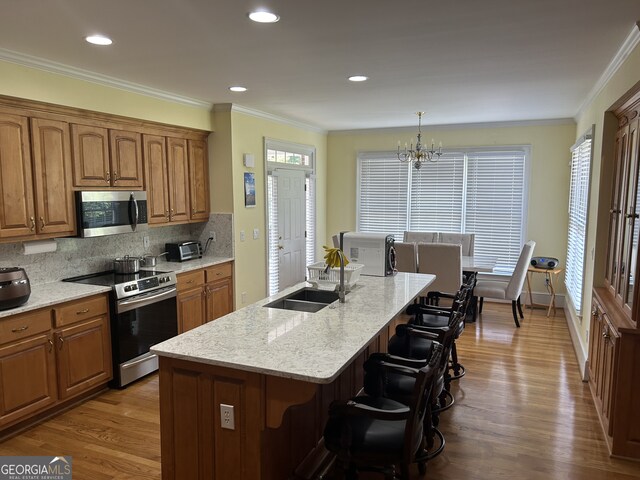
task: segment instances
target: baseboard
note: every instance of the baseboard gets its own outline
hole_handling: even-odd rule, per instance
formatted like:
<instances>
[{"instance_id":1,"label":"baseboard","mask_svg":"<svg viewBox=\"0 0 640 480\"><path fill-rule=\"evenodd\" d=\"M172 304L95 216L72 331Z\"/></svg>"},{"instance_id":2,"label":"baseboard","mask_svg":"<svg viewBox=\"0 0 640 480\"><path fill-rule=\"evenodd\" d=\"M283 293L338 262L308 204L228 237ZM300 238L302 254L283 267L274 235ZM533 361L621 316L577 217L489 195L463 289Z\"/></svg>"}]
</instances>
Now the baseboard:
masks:
<instances>
[{"instance_id":1,"label":"baseboard","mask_svg":"<svg viewBox=\"0 0 640 480\"><path fill-rule=\"evenodd\" d=\"M579 368L581 377L584 382L588 381L588 372L587 367L588 353L581 341L580 334L575 326L580 324L580 321L571 305L567 305L564 309L568 328L571 338Z\"/></svg>"}]
</instances>

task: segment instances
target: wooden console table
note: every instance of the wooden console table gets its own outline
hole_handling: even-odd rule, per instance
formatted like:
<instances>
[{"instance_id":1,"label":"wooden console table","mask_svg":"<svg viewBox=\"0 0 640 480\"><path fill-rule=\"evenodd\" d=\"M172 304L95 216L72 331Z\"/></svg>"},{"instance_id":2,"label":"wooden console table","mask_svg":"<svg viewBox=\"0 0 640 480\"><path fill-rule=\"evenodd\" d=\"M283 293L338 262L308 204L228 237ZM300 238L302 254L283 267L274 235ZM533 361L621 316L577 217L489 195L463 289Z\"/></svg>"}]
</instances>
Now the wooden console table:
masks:
<instances>
[{"instance_id":1,"label":"wooden console table","mask_svg":"<svg viewBox=\"0 0 640 480\"><path fill-rule=\"evenodd\" d=\"M529 296L529 303L528 308L542 308L547 309L547 317L549 317L552 309L555 316L556 311L555 300L556 296L554 284L554 280L563 270L562 268L548 269L537 268L532 266L529 266L526 279L527 281L527 288ZM533 302L532 292L530 284L530 276L536 273L541 273L545 274L545 279L547 283L550 295L550 300L548 305L540 304Z\"/></svg>"}]
</instances>

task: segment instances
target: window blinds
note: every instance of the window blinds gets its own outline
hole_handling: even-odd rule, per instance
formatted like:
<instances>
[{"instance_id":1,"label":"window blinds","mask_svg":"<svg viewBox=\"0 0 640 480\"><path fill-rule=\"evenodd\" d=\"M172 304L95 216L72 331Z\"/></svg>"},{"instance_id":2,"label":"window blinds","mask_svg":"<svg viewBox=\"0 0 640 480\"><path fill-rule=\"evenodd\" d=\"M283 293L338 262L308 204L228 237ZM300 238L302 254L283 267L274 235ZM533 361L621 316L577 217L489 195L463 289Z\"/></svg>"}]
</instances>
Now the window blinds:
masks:
<instances>
[{"instance_id":1,"label":"window blinds","mask_svg":"<svg viewBox=\"0 0 640 480\"><path fill-rule=\"evenodd\" d=\"M581 316L582 299L584 276L584 264L587 223L590 171L592 147L592 128L571 149L571 169L570 176L569 209L568 242L565 275L565 282L567 293L573 304L577 314Z\"/></svg>"},{"instance_id":2,"label":"window blinds","mask_svg":"<svg viewBox=\"0 0 640 480\"><path fill-rule=\"evenodd\" d=\"M458 232L475 233L475 256L497 258L496 273L512 273L524 242L527 147L511 147L503 149L468 149L457 151L445 151L437 162L426 162L418 172L412 165L399 162L394 152L361 152L358 157L358 188L357 227L359 231L393 234L397 241L402 240L404 230Z\"/></svg>"}]
</instances>

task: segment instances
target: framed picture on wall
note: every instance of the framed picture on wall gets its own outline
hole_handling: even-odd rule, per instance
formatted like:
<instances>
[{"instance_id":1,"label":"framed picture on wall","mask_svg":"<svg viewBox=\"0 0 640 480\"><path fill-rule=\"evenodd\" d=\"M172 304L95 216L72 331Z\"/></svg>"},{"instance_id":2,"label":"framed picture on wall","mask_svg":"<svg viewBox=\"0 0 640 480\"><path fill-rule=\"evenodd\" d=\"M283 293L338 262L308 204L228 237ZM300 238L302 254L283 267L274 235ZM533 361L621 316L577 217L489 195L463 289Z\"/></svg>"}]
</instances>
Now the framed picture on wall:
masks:
<instances>
[{"instance_id":1,"label":"framed picture on wall","mask_svg":"<svg viewBox=\"0 0 640 480\"><path fill-rule=\"evenodd\" d=\"M245 203L245 207L255 207L256 203L255 186L255 173L245 172L244 175L244 185Z\"/></svg>"}]
</instances>

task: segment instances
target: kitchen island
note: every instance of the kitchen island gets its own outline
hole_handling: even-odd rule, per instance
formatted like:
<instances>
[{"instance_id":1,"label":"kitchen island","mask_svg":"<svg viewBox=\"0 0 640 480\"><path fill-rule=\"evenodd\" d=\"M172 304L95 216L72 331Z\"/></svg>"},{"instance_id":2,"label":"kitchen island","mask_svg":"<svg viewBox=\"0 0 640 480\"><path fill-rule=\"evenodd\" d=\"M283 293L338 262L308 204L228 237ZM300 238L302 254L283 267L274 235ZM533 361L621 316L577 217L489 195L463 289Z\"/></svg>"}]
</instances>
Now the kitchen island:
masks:
<instances>
[{"instance_id":1,"label":"kitchen island","mask_svg":"<svg viewBox=\"0 0 640 480\"><path fill-rule=\"evenodd\" d=\"M355 395L362 385L362 363L371 352L385 350L387 341L406 306L435 279L432 275L400 273L391 277L362 277L346 298L346 303L335 302L315 313L278 309L263 306L308 285L303 283L157 345L151 351L160 356L160 387L162 479L279 480L290 478L311 478L325 460L320 442L329 402Z\"/></svg>"}]
</instances>

